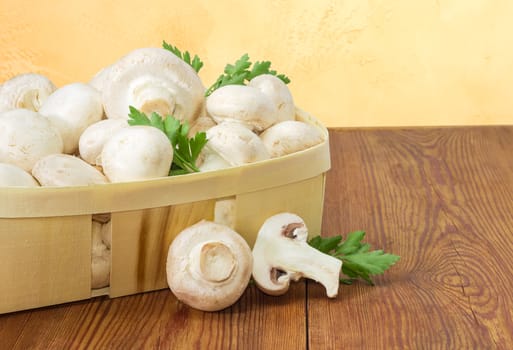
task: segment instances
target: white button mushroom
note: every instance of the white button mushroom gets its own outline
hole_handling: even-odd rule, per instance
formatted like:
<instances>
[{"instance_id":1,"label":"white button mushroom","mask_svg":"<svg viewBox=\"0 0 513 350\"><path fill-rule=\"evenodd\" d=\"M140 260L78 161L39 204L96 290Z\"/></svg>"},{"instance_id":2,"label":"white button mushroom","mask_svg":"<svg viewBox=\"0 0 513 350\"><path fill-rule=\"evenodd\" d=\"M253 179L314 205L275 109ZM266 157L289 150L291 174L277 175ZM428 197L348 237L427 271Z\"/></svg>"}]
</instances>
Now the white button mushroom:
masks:
<instances>
[{"instance_id":1,"label":"white button mushroom","mask_svg":"<svg viewBox=\"0 0 513 350\"><path fill-rule=\"evenodd\" d=\"M229 121L237 122L243 124L253 131L258 133L274 124L278 121L277 109L271 99L258 89L254 87L241 85L226 85L216 90L207 98L206 105L208 114L218 123Z\"/></svg>"},{"instance_id":2,"label":"white button mushroom","mask_svg":"<svg viewBox=\"0 0 513 350\"><path fill-rule=\"evenodd\" d=\"M102 93L104 89L104 85L106 84L108 78L109 72L111 66L106 66L108 67L103 68L95 74L88 84L90 85L94 88L101 93Z\"/></svg>"},{"instance_id":3,"label":"white button mushroom","mask_svg":"<svg viewBox=\"0 0 513 350\"><path fill-rule=\"evenodd\" d=\"M49 95L55 91L56 87L47 77L34 73L27 73L18 75L4 82L0 87L0 112L10 110L23 108L34 111L38 111L43 103Z\"/></svg>"},{"instance_id":4,"label":"white button mushroom","mask_svg":"<svg viewBox=\"0 0 513 350\"><path fill-rule=\"evenodd\" d=\"M252 263L251 250L247 243L239 234L227 227L219 224L207 221L200 222L183 230L173 241L169 248L166 266L167 279L170 289L179 300L194 308L205 311L215 311L223 309L235 303L243 293L247 286L251 277Z\"/></svg>"},{"instance_id":5,"label":"white button mushroom","mask_svg":"<svg viewBox=\"0 0 513 350\"><path fill-rule=\"evenodd\" d=\"M204 113L204 96L205 88L195 70L182 60L167 50L159 48L142 48L131 52L112 65L109 69L108 77L103 85L103 101L107 118L117 118L128 119L130 105L147 114L156 112L163 116L172 115L179 120L191 122Z\"/></svg>"},{"instance_id":6,"label":"white button mushroom","mask_svg":"<svg viewBox=\"0 0 513 350\"><path fill-rule=\"evenodd\" d=\"M91 288L94 289L103 288L109 286L110 282L111 256L111 251L102 241L101 234L102 224L93 220L92 225L91 270Z\"/></svg>"},{"instance_id":7,"label":"white button mushroom","mask_svg":"<svg viewBox=\"0 0 513 350\"><path fill-rule=\"evenodd\" d=\"M262 160L269 159L270 156L263 143L257 135L242 125L237 123L224 122L209 129L206 131L208 141L202 152L203 162L200 167L200 171L205 171L214 170L251 163Z\"/></svg>"},{"instance_id":8,"label":"white button mushroom","mask_svg":"<svg viewBox=\"0 0 513 350\"><path fill-rule=\"evenodd\" d=\"M278 157L303 150L314 146L323 142L325 138L318 128L310 124L299 121L284 121L270 127L261 134L260 137L272 158Z\"/></svg>"},{"instance_id":9,"label":"white button mushroom","mask_svg":"<svg viewBox=\"0 0 513 350\"><path fill-rule=\"evenodd\" d=\"M105 143L111 138L114 133L124 127L128 127L129 126L126 120L122 119L104 119L87 127L81 135L79 139L79 151L80 157L90 164L101 166L101 152Z\"/></svg>"},{"instance_id":10,"label":"white button mushroom","mask_svg":"<svg viewBox=\"0 0 513 350\"><path fill-rule=\"evenodd\" d=\"M26 171L30 171L37 160L47 155L57 153L61 153L63 149L63 143L59 131L53 126L49 120L38 113L25 109L18 109L0 113L0 162L10 163L18 166Z\"/></svg>"},{"instance_id":11,"label":"white button mushroom","mask_svg":"<svg viewBox=\"0 0 513 350\"><path fill-rule=\"evenodd\" d=\"M40 109L40 113L48 118L58 128L64 143L64 153L71 154L75 153L78 148L78 144L80 136L85 129L90 125L101 120L103 115L103 110L100 93L88 84L78 83L73 83L60 88L50 95Z\"/></svg>"},{"instance_id":12,"label":"white button mushroom","mask_svg":"<svg viewBox=\"0 0 513 350\"><path fill-rule=\"evenodd\" d=\"M205 116L201 116L199 117L192 123L188 133L188 137L191 138L195 136L197 132L205 132L212 127L218 124L210 117L206 115Z\"/></svg>"},{"instance_id":13,"label":"white button mushroom","mask_svg":"<svg viewBox=\"0 0 513 350\"><path fill-rule=\"evenodd\" d=\"M21 168L17 166L11 164L5 163L0 163L0 187L38 187L39 183L27 172Z\"/></svg>"},{"instance_id":14,"label":"white button mushroom","mask_svg":"<svg viewBox=\"0 0 513 350\"><path fill-rule=\"evenodd\" d=\"M161 130L151 126L132 126L118 130L105 144L102 151L101 156L103 170L105 174L111 182L122 182L148 179L167 176L169 172L173 158L173 149L169 139Z\"/></svg>"},{"instance_id":15,"label":"white button mushroom","mask_svg":"<svg viewBox=\"0 0 513 350\"><path fill-rule=\"evenodd\" d=\"M250 81L248 85L258 89L271 99L277 108L277 117L278 121L295 120L295 106L292 95L288 87L282 80L271 74L263 74L258 76L257 76Z\"/></svg>"},{"instance_id":16,"label":"white button mushroom","mask_svg":"<svg viewBox=\"0 0 513 350\"><path fill-rule=\"evenodd\" d=\"M102 173L92 166L79 158L74 156L63 154L52 154L38 160L35 164L32 170L32 174L39 182L43 186L84 186L94 184L103 184L108 183L107 179Z\"/></svg>"},{"instance_id":17,"label":"white button mushroom","mask_svg":"<svg viewBox=\"0 0 513 350\"><path fill-rule=\"evenodd\" d=\"M327 297L335 297L338 292L340 273L342 264L341 260L323 253L308 245L307 240L308 232L305 223L299 216L289 213L282 213L268 218L260 229L253 250L253 277L259 289L270 295L281 295L287 291L291 280L296 281L303 277L309 278L321 283L326 289Z\"/></svg>"}]
</instances>

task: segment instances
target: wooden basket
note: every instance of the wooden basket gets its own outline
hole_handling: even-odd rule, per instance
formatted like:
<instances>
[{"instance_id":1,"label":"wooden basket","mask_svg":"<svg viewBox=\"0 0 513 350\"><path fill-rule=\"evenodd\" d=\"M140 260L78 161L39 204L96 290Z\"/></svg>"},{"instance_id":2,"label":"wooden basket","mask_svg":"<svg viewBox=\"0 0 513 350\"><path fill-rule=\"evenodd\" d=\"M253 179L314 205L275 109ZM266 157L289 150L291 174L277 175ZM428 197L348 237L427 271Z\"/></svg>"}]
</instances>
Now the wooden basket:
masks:
<instances>
[{"instance_id":1,"label":"wooden basket","mask_svg":"<svg viewBox=\"0 0 513 350\"><path fill-rule=\"evenodd\" d=\"M324 196L325 174L330 168L328 132L319 122L301 110L297 110L297 118L317 126L326 136L324 143L304 151L282 157L224 170L135 182L73 187L1 188L0 219L0 313L4 313L85 299L98 295L114 297L167 288L165 265L169 244L180 231L202 219L213 220L216 201L226 198L235 199L235 229L252 245L262 223L271 215L286 211L296 213L304 219L312 234L320 234ZM112 235L110 287L91 291L91 235L93 214L110 213Z\"/></svg>"}]
</instances>

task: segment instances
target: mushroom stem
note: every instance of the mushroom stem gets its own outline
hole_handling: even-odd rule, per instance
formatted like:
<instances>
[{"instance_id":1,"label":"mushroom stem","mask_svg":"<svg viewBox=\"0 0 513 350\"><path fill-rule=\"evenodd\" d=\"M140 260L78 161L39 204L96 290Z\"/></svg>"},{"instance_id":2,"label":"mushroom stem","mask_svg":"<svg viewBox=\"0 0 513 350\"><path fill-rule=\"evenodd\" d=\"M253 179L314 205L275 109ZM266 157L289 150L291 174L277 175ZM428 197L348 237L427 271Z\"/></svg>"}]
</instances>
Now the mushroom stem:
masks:
<instances>
[{"instance_id":1,"label":"mushroom stem","mask_svg":"<svg viewBox=\"0 0 513 350\"><path fill-rule=\"evenodd\" d=\"M155 85L148 83L143 83L133 89L133 106L147 114L151 114L152 112L156 112L163 116L172 115L175 108L175 94L170 89L163 86Z\"/></svg>"},{"instance_id":2,"label":"mushroom stem","mask_svg":"<svg viewBox=\"0 0 513 350\"><path fill-rule=\"evenodd\" d=\"M210 282L221 282L230 278L236 267L237 263L236 259L230 248L222 242L215 241L212 241L199 244L193 248L190 254L190 260L193 273Z\"/></svg>"},{"instance_id":3,"label":"mushroom stem","mask_svg":"<svg viewBox=\"0 0 513 350\"><path fill-rule=\"evenodd\" d=\"M283 247L274 247L276 252L268 254L273 254L274 258L273 266L276 271L271 271L273 282L277 282L276 287L276 291L281 291L283 288L281 284L286 279L297 281L302 277L314 280L324 286L328 297L334 297L338 294L339 280L332 277L339 275L341 267L341 262L340 260L326 254L322 254L314 248L304 242L298 241L290 241L286 252L282 251ZM280 271L288 271L288 275L284 274L280 274ZM313 259L305 259L305 257L316 257ZM266 249L272 249L270 246Z\"/></svg>"},{"instance_id":4,"label":"mushroom stem","mask_svg":"<svg viewBox=\"0 0 513 350\"><path fill-rule=\"evenodd\" d=\"M23 108L35 111L39 110L42 104L42 101L40 100L39 91L35 89L33 89L25 92L25 94L20 98L21 106L23 106Z\"/></svg>"}]
</instances>

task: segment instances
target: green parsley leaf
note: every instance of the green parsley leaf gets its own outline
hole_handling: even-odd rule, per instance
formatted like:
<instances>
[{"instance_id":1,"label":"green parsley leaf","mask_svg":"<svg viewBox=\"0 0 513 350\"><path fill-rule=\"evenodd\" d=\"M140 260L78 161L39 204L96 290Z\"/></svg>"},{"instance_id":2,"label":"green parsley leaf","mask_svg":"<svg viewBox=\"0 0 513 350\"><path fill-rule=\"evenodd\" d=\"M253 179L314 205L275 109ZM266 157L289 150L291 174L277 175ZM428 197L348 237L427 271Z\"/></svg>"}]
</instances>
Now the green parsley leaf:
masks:
<instances>
[{"instance_id":1,"label":"green parsley leaf","mask_svg":"<svg viewBox=\"0 0 513 350\"><path fill-rule=\"evenodd\" d=\"M341 245L337 247L336 252L338 254L345 254L343 255L351 254L355 252L359 249L361 245L360 241L364 238L366 232L362 231L356 231L351 233L350 233L347 238Z\"/></svg>"},{"instance_id":2,"label":"green parsley leaf","mask_svg":"<svg viewBox=\"0 0 513 350\"><path fill-rule=\"evenodd\" d=\"M239 58L234 64L227 64L224 69L224 74L220 75L214 83L205 91L205 96L209 96L212 92L221 87L227 85L245 85L252 79L259 75L266 74L270 74L274 75L280 79L286 84L290 83L290 79L283 74L279 74L274 70L270 69L271 65L271 61L258 61L252 64L248 54L246 53Z\"/></svg>"},{"instance_id":3,"label":"green parsley leaf","mask_svg":"<svg viewBox=\"0 0 513 350\"><path fill-rule=\"evenodd\" d=\"M189 126L187 122L182 123L177 119L169 115L165 116L164 118L154 111L149 118L146 114L140 111L133 106L129 106L129 114L128 125L143 125L155 127L164 132L170 141L174 151L172 164L168 175L178 175L196 172L200 172L195 163L202 149L207 142L206 132L198 132L192 138L188 138Z\"/></svg>"},{"instance_id":4,"label":"green parsley leaf","mask_svg":"<svg viewBox=\"0 0 513 350\"><path fill-rule=\"evenodd\" d=\"M198 73L203 66L204 64L201 60L197 55L194 55L194 56L191 62L191 55L187 50L183 53L175 46L169 44L165 41L163 41L162 46L165 49L171 52L188 64Z\"/></svg>"},{"instance_id":5,"label":"green parsley leaf","mask_svg":"<svg viewBox=\"0 0 513 350\"><path fill-rule=\"evenodd\" d=\"M146 115L138 110L134 107L133 106L129 106L129 115L128 124L131 125L151 125L151 121L150 120Z\"/></svg>"},{"instance_id":6,"label":"green parsley leaf","mask_svg":"<svg viewBox=\"0 0 513 350\"><path fill-rule=\"evenodd\" d=\"M373 286L373 282L370 276L375 275L382 274L401 258L396 255L385 253L381 250L377 250L371 251L369 243L362 243L362 239L366 236L364 231L356 231L348 234L346 241L342 241L342 235L327 237L316 236L309 240L309 245L322 252L333 256L343 261L342 273L349 278L340 278L340 283L346 284L350 284L355 280L360 278Z\"/></svg>"}]
</instances>

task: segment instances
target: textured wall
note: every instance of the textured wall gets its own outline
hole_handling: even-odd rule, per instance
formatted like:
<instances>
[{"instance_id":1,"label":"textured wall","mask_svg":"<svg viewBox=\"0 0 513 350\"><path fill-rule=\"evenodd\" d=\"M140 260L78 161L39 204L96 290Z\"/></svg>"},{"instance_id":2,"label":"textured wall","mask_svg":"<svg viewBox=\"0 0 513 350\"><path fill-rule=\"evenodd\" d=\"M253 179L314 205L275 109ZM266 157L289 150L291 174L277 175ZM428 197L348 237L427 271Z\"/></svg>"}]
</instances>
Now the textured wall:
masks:
<instances>
[{"instance_id":1,"label":"textured wall","mask_svg":"<svg viewBox=\"0 0 513 350\"><path fill-rule=\"evenodd\" d=\"M513 123L513 0L348 0L344 1L274 0L246 1L224 0L213 1L199 0L176 1L172 0L111 0L68 1L64 0L0 0L0 82L20 72L33 71L44 73L58 84L87 80L98 70L132 49L145 46L158 46L163 39L200 55L207 64L201 74L206 86L210 84L227 63L248 52L253 59L270 59L277 70L287 73L292 79L291 87L297 104L314 114L330 126L340 126Z\"/></svg>"}]
</instances>

